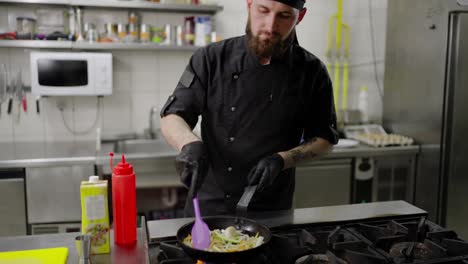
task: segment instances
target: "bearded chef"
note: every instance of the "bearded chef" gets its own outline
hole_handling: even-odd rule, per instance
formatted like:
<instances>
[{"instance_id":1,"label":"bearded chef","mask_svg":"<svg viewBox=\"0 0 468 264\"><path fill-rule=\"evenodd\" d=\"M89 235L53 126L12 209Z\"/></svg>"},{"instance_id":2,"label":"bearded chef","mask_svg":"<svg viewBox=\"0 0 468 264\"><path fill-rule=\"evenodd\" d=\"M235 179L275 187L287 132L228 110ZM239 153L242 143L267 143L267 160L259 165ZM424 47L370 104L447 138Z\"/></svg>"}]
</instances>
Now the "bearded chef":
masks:
<instances>
[{"instance_id":1,"label":"bearded chef","mask_svg":"<svg viewBox=\"0 0 468 264\"><path fill-rule=\"evenodd\" d=\"M298 162L325 154L338 141L332 84L325 66L318 58L300 46L296 38L296 27L303 19L307 11L304 0L247 0L248 18L245 35L224 40L199 49L193 54L174 91L161 110L161 130L168 143L181 153L176 158L176 168L183 184L189 188L189 198L185 210L187 216L193 215L191 198L197 195L203 215L233 214L246 186L257 185L256 190L248 210L259 211L291 209L295 184L295 167ZM201 115L201 138L192 132Z\"/></svg>"}]
</instances>

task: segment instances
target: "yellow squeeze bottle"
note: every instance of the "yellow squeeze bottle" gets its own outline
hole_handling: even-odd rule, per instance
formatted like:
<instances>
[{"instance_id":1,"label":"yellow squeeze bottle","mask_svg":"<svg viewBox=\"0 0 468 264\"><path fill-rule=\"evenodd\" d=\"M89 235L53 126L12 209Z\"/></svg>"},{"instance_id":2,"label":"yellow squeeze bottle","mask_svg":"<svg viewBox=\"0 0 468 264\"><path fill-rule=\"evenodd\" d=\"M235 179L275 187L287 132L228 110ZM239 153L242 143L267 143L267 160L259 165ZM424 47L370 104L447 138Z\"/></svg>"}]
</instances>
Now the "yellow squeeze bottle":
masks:
<instances>
[{"instance_id":1,"label":"yellow squeeze bottle","mask_svg":"<svg viewBox=\"0 0 468 264\"><path fill-rule=\"evenodd\" d=\"M81 230L82 234L86 234L91 236L91 254L105 254L110 252L110 231L109 224L108 201L108 187L107 180L99 180L99 176L90 176L88 181L82 181L80 188L81 198L82 220Z\"/></svg>"}]
</instances>

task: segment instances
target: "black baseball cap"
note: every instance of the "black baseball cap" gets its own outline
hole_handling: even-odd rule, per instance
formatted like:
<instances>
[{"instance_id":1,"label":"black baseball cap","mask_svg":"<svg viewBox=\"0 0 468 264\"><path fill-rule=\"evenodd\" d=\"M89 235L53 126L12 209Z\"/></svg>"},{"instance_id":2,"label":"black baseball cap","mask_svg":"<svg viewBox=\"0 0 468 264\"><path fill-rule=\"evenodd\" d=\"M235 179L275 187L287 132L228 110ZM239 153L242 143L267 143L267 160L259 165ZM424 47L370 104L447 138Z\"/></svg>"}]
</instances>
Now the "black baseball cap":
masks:
<instances>
[{"instance_id":1,"label":"black baseball cap","mask_svg":"<svg viewBox=\"0 0 468 264\"><path fill-rule=\"evenodd\" d=\"M305 4L305 0L273 0L275 1L283 3L299 10L301 10L303 9Z\"/></svg>"}]
</instances>

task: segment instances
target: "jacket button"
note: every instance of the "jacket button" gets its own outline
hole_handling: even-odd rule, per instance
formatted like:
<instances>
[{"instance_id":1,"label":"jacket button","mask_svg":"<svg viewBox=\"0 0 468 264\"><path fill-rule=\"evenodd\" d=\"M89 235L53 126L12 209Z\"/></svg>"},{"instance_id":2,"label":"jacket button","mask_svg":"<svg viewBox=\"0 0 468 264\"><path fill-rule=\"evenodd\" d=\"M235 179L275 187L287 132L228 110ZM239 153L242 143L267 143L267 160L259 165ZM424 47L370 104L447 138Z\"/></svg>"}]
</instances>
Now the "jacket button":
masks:
<instances>
[{"instance_id":1,"label":"jacket button","mask_svg":"<svg viewBox=\"0 0 468 264\"><path fill-rule=\"evenodd\" d=\"M235 138L234 137L230 137L229 140L230 142L234 142L235 140Z\"/></svg>"},{"instance_id":2,"label":"jacket button","mask_svg":"<svg viewBox=\"0 0 468 264\"><path fill-rule=\"evenodd\" d=\"M228 199L232 198L231 197L231 195L229 194L225 194L225 198Z\"/></svg>"},{"instance_id":3,"label":"jacket button","mask_svg":"<svg viewBox=\"0 0 468 264\"><path fill-rule=\"evenodd\" d=\"M236 109L237 108L233 106L232 108L231 106L231 112L234 112Z\"/></svg>"},{"instance_id":4,"label":"jacket button","mask_svg":"<svg viewBox=\"0 0 468 264\"><path fill-rule=\"evenodd\" d=\"M234 169L231 167L229 167L227 168L228 172L230 172Z\"/></svg>"},{"instance_id":5,"label":"jacket button","mask_svg":"<svg viewBox=\"0 0 468 264\"><path fill-rule=\"evenodd\" d=\"M233 74L233 79L236 80L239 78L239 75L235 74L234 76Z\"/></svg>"}]
</instances>

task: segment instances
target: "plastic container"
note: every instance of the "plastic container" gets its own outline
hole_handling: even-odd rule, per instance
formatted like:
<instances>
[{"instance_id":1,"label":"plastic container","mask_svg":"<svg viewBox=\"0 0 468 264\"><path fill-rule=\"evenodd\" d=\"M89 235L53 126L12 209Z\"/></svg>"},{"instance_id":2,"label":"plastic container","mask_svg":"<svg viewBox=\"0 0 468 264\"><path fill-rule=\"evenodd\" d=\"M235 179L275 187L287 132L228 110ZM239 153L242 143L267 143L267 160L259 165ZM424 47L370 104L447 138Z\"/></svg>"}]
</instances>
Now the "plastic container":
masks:
<instances>
[{"instance_id":1,"label":"plastic container","mask_svg":"<svg viewBox=\"0 0 468 264\"><path fill-rule=\"evenodd\" d=\"M69 21L68 24L68 28L66 31L66 32L69 36L70 41L71 40L75 37L76 27L76 16L74 8L69 8L68 13L68 17Z\"/></svg>"},{"instance_id":2,"label":"plastic container","mask_svg":"<svg viewBox=\"0 0 468 264\"><path fill-rule=\"evenodd\" d=\"M76 27L75 31L76 37L76 41L84 41L83 22L83 12L81 8L76 8Z\"/></svg>"},{"instance_id":3,"label":"plastic container","mask_svg":"<svg viewBox=\"0 0 468 264\"><path fill-rule=\"evenodd\" d=\"M211 37L212 28L212 24L211 17L209 16L198 16L197 18L196 16L195 33L195 45L198 46L204 46L210 43Z\"/></svg>"},{"instance_id":4,"label":"plastic container","mask_svg":"<svg viewBox=\"0 0 468 264\"><path fill-rule=\"evenodd\" d=\"M174 44L175 40L174 42L173 40L175 36L172 28L173 28L171 24L165 24L164 29L164 37L163 44L170 45Z\"/></svg>"},{"instance_id":5,"label":"plastic container","mask_svg":"<svg viewBox=\"0 0 468 264\"><path fill-rule=\"evenodd\" d=\"M119 245L128 246L134 245L136 241L137 227L136 220L137 216L136 209L136 179L132 165L126 162L124 154L122 154L122 161L113 168L112 179L113 218L114 242ZM112 161L113 153L110 153L111 157L111 169L112 167Z\"/></svg>"},{"instance_id":6,"label":"plastic container","mask_svg":"<svg viewBox=\"0 0 468 264\"><path fill-rule=\"evenodd\" d=\"M358 109L360 110L361 114L361 119L362 123L367 123L369 122L368 113L368 91L366 87L364 86L362 86L359 94Z\"/></svg>"},{"instance_id":7,"label":"plastic container","mask_svg":"<svg viewBox=\"0 0 468 264\"><path fill-rule=\"evenodd\" d=\"M190 17L185 17L184 22L184 40L186 45L194 45L195 37L195 17L193 16L188 16Z\"/></svg>"}]
</instances>

